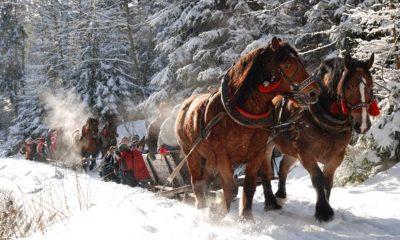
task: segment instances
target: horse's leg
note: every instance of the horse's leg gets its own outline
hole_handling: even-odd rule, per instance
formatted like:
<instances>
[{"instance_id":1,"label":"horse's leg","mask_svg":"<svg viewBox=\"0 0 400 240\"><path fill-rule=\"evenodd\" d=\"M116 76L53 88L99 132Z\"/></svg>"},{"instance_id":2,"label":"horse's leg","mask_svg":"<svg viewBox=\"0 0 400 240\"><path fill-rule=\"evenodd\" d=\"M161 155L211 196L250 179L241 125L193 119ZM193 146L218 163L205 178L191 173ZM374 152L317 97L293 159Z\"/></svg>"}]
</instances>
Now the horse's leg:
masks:
<instances>
[{"instance_id":1,"label":"horse's leg","mask_svg":"<svg viewBox=\"0 0 400 240\"><path fill-rule=\"evenodd\" d=\"M300 156L300 159L304 167L309 173L311 178L312 184L317 194L317 198L315 216L317 220L322 221L328 221L333 218L334 212L329 203L325 194L325 180L324 175L314 158L308 156L306 157Z\"/></svg>"},{"instance_id":2,"label":"horse's leg","mask_svg":"<svg viewBox=\"0 0 400 240\"><path fill-rule=\"evenodd\" d=\"M275 194L276 197L283 200L287 198L286 187L286 182L287 176L289 172L290 167L297 161L297 158L284 154L282 159L280 163L279 172L279 178L278 189L276 193Z\"/></svg>"},{"instance_id":3,"label":"horse's leg","mask_svg":"<svg viewBox=\"0 0 400 240\"><path fill-rule=\"evenodd\" d=\"M96 156L91 155L90 160L89 170L91 170L91 171L95 168L96 164Z\"/></svg>"},{"instance_id":4,"label":"horse's leg","mask_svg":"<svg viewBox=\"0 0 400 240\"><path fill-rule=\"evenodd\" d=\"M85 153L82 152L81 155L81 159L82 169L86 172L87 172L88 162L88 158L89 156Z\"/></svg>"},{"instance_id":5,"label":"horse's leg","mask_svg":"<svg viewBox=\"0 0 400 240\"><path fill-rule=\"evenodd\" d=\"M94 169L96 165L97 165L96 160L99 154L101 149L96 145L95 145L94 149L91 151L90 156L90 164L89 169L92 170ZM96 143L97 145L97 142Z\"/></svg>"},{"instance_id":6,"label":"horse's leg","mask_svg":"<svg viewBox=\"0 0 400 240\"><path fill-rule=\"evenodd\" d=\"M259 172L261 177L264 194L264 210L266 211L272 209L281 209L282 207L278 203L276 198L273 193L271 183L272 174L271 161L272 153L274 148L274 144L271 142L267 144L267 148L264 161L263 161Z\"/></svg>"},{"instance_id":7,"label":"horse's leg","mask_svg":"<svg viewBox=\"0 0 400 240\"><path fill-rule=\"evenodd\" d=\"M328 164L325 164L323 169L325 180L325 192L327 200L329 201L331 191L333 184L333 180L335 172L338 167L342 162L344 157L345 151L342 151L342 152L335 157L336 158L330 159L328 160Z\"/></svg>"},{"instance_id":8,"label":"horse's leg","mask_svg":"<svg viewBox=\"0 0 400 240\"><path fill-rule=\"evenodd\" d=\"M195 195L196 201L196 206L198 209L205 208L206 206L206 195L205 195L207 187L207 183L203 176L204 168L205 168L203 164L206 164L205 159L202 159L201 155L198 152L194 151L187 157L187 162L189 170L191 175L191 179L193 191Z\"/></svg>"},{"instance_id":9,"label":"horse's leg","mask_svg":"<svg viewBox=\"0 0 400 240\"><path fill-rule=\"evenodd\" d=\"M234 198L235 186L232 166L230 162L226 156L221 157L220 155L216 160L217 162L218 171L221 181L221 185L223 190L223 194L224 200L219 207L220 207L219 211L217 213L221 218L223 217L229 212L231 203L232 202Z\"/></svg>"},{"instance_id":10,"label":"horse's leg","mask_svg":"<svg viewBox=\"0 0 400 240\"><path fill-rule=\"evenodd\" d=\"M256 180L257 178L257 174L260 168L260 166L262 162L258 161L253 161L255 162L249 163L246 166L246 172L243 187L242 204L242 208L240 212L240 216L245 218L246 219L251 219L252 217L252 206L254 194L256 190L257 184ZM264 157L265 151L261 151L263 152L261 156L257 156L259 160L260 158L265 159L265 155Z\"/></svg>"}]
</instances>

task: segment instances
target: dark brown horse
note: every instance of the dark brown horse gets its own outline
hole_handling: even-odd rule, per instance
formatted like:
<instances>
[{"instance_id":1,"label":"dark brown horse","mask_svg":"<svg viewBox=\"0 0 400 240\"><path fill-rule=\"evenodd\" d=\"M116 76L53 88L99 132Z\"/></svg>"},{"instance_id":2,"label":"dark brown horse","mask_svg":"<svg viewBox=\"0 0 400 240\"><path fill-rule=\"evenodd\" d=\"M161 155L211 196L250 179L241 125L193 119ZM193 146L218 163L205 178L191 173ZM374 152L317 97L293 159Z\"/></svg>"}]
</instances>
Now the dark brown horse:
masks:
<instances>
[{"instance_id":1,"label":"dark brown horse","mask_svg":"<svg viewBox=\"0 0 400 240\"><path fill-rule=\"evenodd\" d=\"M372 93L373 81L369 70L374 62L374 55L371 55L370 59L364 62L353 59L348 53L344 59L338 58L325 61L319 67L313 76L320 85L322 90L319 101L303 113L305 114L293 124L279 133L268 147L268 156L272 152L273 144L285 155L281 162L279 172L279 188L275 196L279 198L286 198L285 182L290 167L298 158L311 177L312 184L316 191L317 197L315 216L318 221L327 221L333 218L334 212L329 203L329 199L335 171L342 162L344 158L346 148L351 139L352 128L358 133L364 134L370 127L371 123L368 115L376 116L380 113ZM275 202L269 181L264 184L265 189L266 209L271 208L271 203ZM290 101L283 107L282 120L288 118L297 108L295 103ZM318 165L318 162L324 164L323 172ZM274 99L275 103L283 99ZM280 104L276 104L278 110ZM270 166L268 160L266 165Z\"/></svg>"},{"instance_id":2,"label":"dark brown horse","mask_svg":"<svg viewBox=\"0 0 400 240\"><path fill-rule=\"evenodd\" d=\"M111 120L107 120L102 130L99 135L99 146L101 154L103 154L101 156L103 159L108 150L111 146L116 146L117 144L117 137L118 137L116 124L112 121Z\"/></svg>"},{"instance_id":3,"label":"dark brown horse","mask_svg":"<svg viewBox=\"0 0 400 240\"><path fill-rule=\"evenodd\" d=\"M82 165L84 170L85 170L90 161L89 169L92 171L96 164L96 158L98 154L99 150L98 145L98 129L99 123L97 119L89 117L86 122L81 131L77 130L74 131L72 136L73 140L73 150L83 158Z\"/></svg>"},{"instance_id":4,"label":"dark brown horse","mask_svg":"<svg viewBox=\"0 0 400 240\"><path fill-rule=\"evenodd\" d=\"M235 188L233 173L233 164L247 163L245 176L242 208L240 215L246 217L251 215L252 201L256 187L256 175L265 158L266 144L269 134L266 129L274 124L271 101L278 93L287 94L297 92L292 97L296 96L304 102L317 102L319 87L314 83L308 81L308 74L294 49L286 43L273 37L271 44L265 47L256 49L241 57L231 68L224 77L220 90L214 94L201 94L192 96L184 101L178 114L175 127L178 141L187 157L187 162L196 199L196 207L201 208L206 207L206 192L213 177L219 175L222 185L224 196L224 201L216 212L218 216L223 217L229 210Z\"/></svg>"}]
</instances>

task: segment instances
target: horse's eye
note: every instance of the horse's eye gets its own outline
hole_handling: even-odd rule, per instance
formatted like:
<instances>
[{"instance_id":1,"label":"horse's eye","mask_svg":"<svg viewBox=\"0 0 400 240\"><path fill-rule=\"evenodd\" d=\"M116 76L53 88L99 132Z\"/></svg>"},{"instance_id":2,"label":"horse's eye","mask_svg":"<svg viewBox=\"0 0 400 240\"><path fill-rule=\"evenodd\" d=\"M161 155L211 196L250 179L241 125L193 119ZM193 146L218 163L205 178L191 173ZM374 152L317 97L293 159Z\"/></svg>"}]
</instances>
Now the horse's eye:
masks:
<instances>
[{"instance_id":1,"label":"horse's eye","mask_svg":"<svg viewBox=\"0 0 400 240\"><path fill-rule=\"evenodd\" d=\"M291 62L292 64L291 59L286 59L288 60L284 61L283 65L285 69L287 69L291 68Z\"/></svg>"}]
</instances>

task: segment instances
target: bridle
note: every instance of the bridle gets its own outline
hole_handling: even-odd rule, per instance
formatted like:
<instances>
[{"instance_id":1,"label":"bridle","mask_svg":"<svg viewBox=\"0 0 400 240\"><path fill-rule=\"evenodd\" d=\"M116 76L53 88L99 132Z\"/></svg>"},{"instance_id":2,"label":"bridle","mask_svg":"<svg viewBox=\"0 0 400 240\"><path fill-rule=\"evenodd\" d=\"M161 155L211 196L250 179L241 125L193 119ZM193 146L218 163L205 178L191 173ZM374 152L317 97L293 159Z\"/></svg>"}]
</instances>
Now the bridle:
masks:
<instances>
[{"instance_id":1,"label":"bridle","mask_svg":"<svg viewBox=\"0 0 400 240\"><path fill-rule=\"evenodd\" d=\"M349 115L350 112L355 110L358 109L366 109L369 115L374 116L380 115L379 114L379 108L373 94L372 88L369 92L369 94L370 100L367 102L362 100L358 103L354 104L352 104L347 101L346 100L344 96L344 92L346 84L345 83L345 76L348 72L348 70L346 70L343 74L342 79L339 81L343 82L341 88L338 93L338 97L343 115ZM366 83L362 77L358 77L358 84L359 84L363 83L366 87Z\"/></svg>"},{"instance_id":2,"label":"bridle","mask_svg":"<svg viewBox=\"0 0 400 240\"><path fill-rule=\"evenodd\" d=\"M296 75L299 69L299 65L302 65L304 68L304 66L297 58L296 60L296 70L293 75L289 78L279 66L278 68L282 78L290 85L292 94L293 93L302 93L303 95L302 91L310 85L315 82L315 79L310 76L306 79L299 83L294 82L293 79Z\"/></svg>"},{"instance_id":3,"label":"bridle","mask_svg":"<svg viewBox=\"0 0 400 240\"><path fill-rule=\"evenodd\" d=\"M293 80L298 72L300 67L299 65L304 66L297 58L296 61L296 69L292 76L288 77L282 69L278 66L276 67L277 71L272 70L272 76L270 81L267 80L258 86L259 92L268 94L275 93L267 89L275 90L279 86L282 79L286 81L290 86L291 94L303 94L302 91L310 85L315 82L315 79L311 76L306 79L300 83L297 83L293 81ZM278 74L275 74L276 71Z\"/></svg>"}]
</instances>

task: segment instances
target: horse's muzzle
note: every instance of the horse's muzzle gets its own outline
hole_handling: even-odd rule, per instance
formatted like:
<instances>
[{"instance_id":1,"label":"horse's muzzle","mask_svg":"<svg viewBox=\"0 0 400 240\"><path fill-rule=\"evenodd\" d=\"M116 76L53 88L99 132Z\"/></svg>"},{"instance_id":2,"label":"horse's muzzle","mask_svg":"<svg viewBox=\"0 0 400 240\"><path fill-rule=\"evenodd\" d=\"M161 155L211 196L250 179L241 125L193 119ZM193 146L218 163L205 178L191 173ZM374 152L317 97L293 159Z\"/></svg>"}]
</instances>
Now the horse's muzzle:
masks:
<instances>
[{"instance_id":1,"label":"horse's muzzle","mask_svg":"<svg viewBox=\"0 0 400 240\"><path fill-rule=\"evenodd\" d=\"M369 121L368 120L364 126L361 122L354 122L353 124L353 128L356 132L358 134L364 134L369 130L371 126L371 122Z\"/></svg>"}]
</instances>

